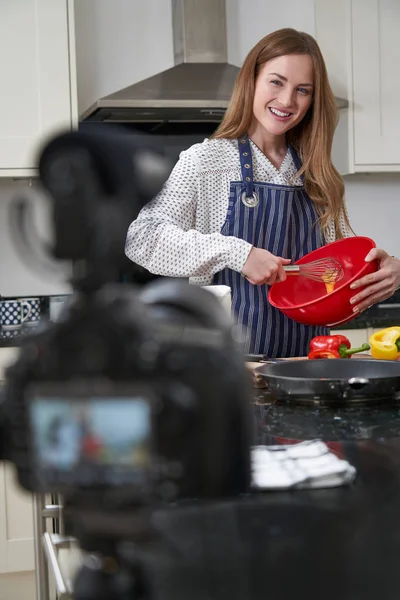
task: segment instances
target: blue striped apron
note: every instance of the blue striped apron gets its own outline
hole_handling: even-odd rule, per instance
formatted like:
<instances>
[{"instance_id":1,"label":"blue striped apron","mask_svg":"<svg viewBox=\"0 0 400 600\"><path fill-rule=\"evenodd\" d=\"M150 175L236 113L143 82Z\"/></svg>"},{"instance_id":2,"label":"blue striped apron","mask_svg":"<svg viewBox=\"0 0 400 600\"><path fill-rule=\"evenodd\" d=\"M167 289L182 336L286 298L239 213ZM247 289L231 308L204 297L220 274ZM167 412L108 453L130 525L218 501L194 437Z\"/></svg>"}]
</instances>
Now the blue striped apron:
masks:
<instances>
[{"instance_id":1,"label":"blue striped apron","mask_svg":"<svg viewBox=\"0 0 400 600\"><path fill-rule=\"evenodd\" d=\"M325 244L322 231L317 221L318 217L315 205L306 193L303 186L279 185L253 182L252 158L249 137L238 139L242 178L242 182L231 182L229 204L225 222L221 230L222 235L239 237L259 248L263 248L275 255L295 260ZM236 321L244 327L245 337L244 352L277 357L306 356L309 351L309 343L314 336L328 334L329 330L324 327L307 326L296 322L287 317L268 302L268 286L257 286L250 283L236 271L225 269L215 275L213 283L230 286L232 293L232 310ZM301 162L294 150L289 148L297 168L301 168Z\"/></svg>"}]
</instances>

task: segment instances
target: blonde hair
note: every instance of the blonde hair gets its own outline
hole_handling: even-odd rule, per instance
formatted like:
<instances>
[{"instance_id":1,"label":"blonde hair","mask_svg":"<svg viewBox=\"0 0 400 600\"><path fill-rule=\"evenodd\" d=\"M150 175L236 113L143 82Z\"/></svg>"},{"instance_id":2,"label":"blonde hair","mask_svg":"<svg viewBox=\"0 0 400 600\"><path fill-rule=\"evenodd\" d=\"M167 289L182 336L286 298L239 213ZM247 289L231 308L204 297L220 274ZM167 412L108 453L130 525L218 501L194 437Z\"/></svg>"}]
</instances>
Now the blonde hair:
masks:
<instances>
[{"instance_id":1,"label":"blonde hair","mask_svg":"<svg viewBox=\"0 0 400 600\"><path fill-rule=\"evenodd\" d=\"M310 35L291 28L284 28L267 35L257 43L247 56L236 80L231 99L223 120L212 138L236 139L247 134L253 118L253 105L256 80L263 66L269 61L278 57L293 54L305 54L310 56L313 63L314 73L314 91L312 104L301 122L287 132L287 140L297 152L302 162L298 175L304 174L304 184L306 192L315 203L319 214L322 228L326 230L331 222L335 224L336 238L340 239L345 236L340 225L342 218L346 226L352 231L344 205L344 182L332 163L331 154L333 137L338 120L338 112L334 96L330 86L324 60L316 40Z\"/></svg>"}]
</instances>

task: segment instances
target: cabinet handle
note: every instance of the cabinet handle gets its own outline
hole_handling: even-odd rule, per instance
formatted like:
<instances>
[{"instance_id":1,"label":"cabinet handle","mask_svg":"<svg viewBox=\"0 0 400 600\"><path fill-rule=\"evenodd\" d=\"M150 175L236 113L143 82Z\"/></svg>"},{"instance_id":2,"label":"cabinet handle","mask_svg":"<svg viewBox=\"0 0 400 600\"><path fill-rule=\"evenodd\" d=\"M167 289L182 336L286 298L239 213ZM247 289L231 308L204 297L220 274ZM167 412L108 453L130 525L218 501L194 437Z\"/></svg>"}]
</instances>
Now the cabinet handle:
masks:
<instances>
[{"instance_id":1,"label":"cabinet handle","mask_svg":"<svg viewBox=\"0 0 400 600\"><path fill-rule=\"evenodd\" d=\"M61 517L62 506L60 505L46 505L43 510L41 515L45 518L49 518L58 519Z\"/></svg>"},{"instance_id":2,"label":"cabinet handle","mask_svg":"<svg viewBox=\"0 0 400 600\"><path fill-rule=\"evenodd\" d=\"M48 561L51 567L55 580L56 587L59 595L59 600L67 600L71 598L71 593L68 588L65 582L58 562L56 549L54 545L50 534L46 532L43 537L44 547Z\"/></svg>"}]
</instances>

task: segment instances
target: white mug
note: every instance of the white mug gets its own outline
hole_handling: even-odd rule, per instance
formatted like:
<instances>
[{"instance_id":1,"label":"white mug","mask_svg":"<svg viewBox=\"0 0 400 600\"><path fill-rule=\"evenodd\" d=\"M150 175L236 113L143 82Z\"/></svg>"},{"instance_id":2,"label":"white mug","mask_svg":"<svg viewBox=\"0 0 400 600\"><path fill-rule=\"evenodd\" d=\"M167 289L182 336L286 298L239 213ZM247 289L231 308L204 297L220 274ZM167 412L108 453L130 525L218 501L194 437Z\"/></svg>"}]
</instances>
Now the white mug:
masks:
<instances>
[{"instance_id":1,"label":"white mug","mask_svg":"<svg viewBox=\"0 0 400 600\"><path fill-rule=\"evenodd\" d=\"M64 306L69 297L68 295L60 295L58 296L51 296L49 299L49 319L54 322L58 320Z\"/></svg>"},{"instance_id":2,"label":"white mug","mask_svg":"<svg viewBox=\"0 0 400 600\"><path fill-rule=\"evenodd\" d=\"M22 311L24 319L25 326L33 327L37 326L40 320L40 297L34 297L30 298L28 297L18 298L18 300L23 307Z\"/></svg>"}]
</instances>

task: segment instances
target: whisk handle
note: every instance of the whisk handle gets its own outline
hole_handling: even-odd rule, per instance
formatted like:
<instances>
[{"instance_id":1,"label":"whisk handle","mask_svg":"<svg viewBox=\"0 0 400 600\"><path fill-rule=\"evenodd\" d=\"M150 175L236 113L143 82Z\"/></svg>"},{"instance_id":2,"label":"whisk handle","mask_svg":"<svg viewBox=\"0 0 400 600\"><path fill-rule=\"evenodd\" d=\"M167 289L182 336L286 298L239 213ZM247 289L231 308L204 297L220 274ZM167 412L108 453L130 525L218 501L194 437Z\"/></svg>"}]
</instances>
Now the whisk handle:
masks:
<instances>
[{"instance_id":1,"label":"whisk handle","mask_svg":"<svg viewBox=\"0 0 400 600\"><path fill-rule=\"evenodd\" d=\"M298 275L300 271L300 266L298 265L287 265L283 267L286 274L291 275Z\"/></svg>"}]
</instances>

